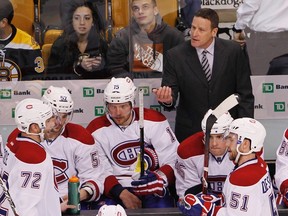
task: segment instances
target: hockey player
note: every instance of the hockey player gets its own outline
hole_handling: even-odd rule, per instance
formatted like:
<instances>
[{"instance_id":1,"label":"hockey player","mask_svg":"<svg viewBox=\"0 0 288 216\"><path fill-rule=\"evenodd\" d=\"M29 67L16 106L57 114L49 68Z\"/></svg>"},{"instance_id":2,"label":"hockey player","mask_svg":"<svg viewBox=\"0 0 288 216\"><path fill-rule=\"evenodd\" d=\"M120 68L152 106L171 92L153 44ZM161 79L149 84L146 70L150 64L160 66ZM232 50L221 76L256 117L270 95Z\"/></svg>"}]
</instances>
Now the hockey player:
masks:
<instances>
[{"instance_id":1,"label":"hockey player","mask_svg":"<svg viewBox=\"0 0 288 216\"><path fill-rule=\"evenodd\" d=\"M202 214L222 216L230 215L237 216L248 215L259 216L266 215L277 216L278 214L272 184L267 165L261 157L256 155L256 153L261 151L266 134L266 131L263 125L255 119L245 117L234 120L229 127L229 134L226 140L227 148L228 146L229 157L236 165L233 171L227 178L224 185L223 192L225 200L225 203L223 207L215 206L215 202L217 199L212 195L205 195L201 194L195 195L191 194L187 194L184 199L184 204L179 207L185 215L202 215Z\"/></svg>"},{"instance_id":2,"label":"hockey player","mask_svg":"<svg viewBox=\"0 0 288 216\"><path fill-rule=\"evenodd\" d=\"M287 207L288 207L288 167L288 142L287 144L288 136L288 129L286 129L283 135L282 141L277 150L276 155L276 164L275 181L276 185L280 192L280 197L284 199L282 199L284 205Z\"/></svg>"},{"instance_id":3,"label":"hockey player","mask_svg":"<svg viewBox=\"0 0 288 216\"><path fill-rule=\"evenodd\" d=\"M101 162L103 161L105 168L110 174L105 181L105 195L108 196L106 200L106 204L120 204L129 209L143 208L174 207L174 200L166 189L168 185L173 185L175 180L173 169L175 163L177 146L179 144L166 118L160 113L151 109L144 109L144 128L145 156L149 169L146 174L138 180L133 181L134 170L130 168L136 160L140 148L139 139L140 141L139 120L139 109L135 107L135 98L136 88L133 82L130 78L115 78L113 77L104 90L104 100L107 112L106 114L91 121L87 127L94 137L100 152Z\"/></svg>"},{"instance_id":4,"label":"hockey player","mask_svg":"<svg viewBox=\"0 0 288 216\"><path fill-rule=\"evenodd\" d=\"M1 66L0 81L12 81L25 80L37 78L40 74L44 72L44 65L41 52L40 47L36 41L27 33L15 27L11 22L13 18L14 14L14 10L12 5L9 0L0 0L0 23L1 21L0 30L0 54Z\"/></svg>"},{"instance_id":5,"label":"hockey player","mask_svg":"<svg viewBox=\"0 0 288 216\"><path fill-rule=\"evenodd\" d=\"M42 98L42 100L50 104L53 109L55 109L60 117L60 123L53 130L48 132L45 134L47 138L42 144L52 157L56 178L61 198L63 199L64 203L67 203L68 195L68 181L71 176L76 175L80 180L80 201L87 201L87 203L81 202L81 209L90 209L94 208L92 201L97 201L103 192L104 178L104 170L100 163L94 140L90 133L80 125L68 122L72 119L74 103L68 90L64 87L58 87L50 86L45 92Z\"/></svg>"},{"instance_id":6,"label":"hockey player","mask_svg":"<svg viewBox=\"0 0 288 216\"><path fill-rule=\"evenodd\" d=\"M206 122L213 110L210 109L205 115L202 121L202 128L203 132L199 132L185 139L179 146L177 150L177 158L175 167L176 171L175 173L176 181L176 190L179 198L183 198L187 193L197 194L202 191L202 180L204 169L204 143L206 128ZM234 163L229 160L229 156L226 145L225 138L228 134L229 125L234 120L228 112L219 117L219 118L214 124L211 130L209 145L209 168L208 177L209 191L215 194L221 195L226 176L234 169Z\"/></svg>"},{"instance_id":7,"label":"hockey player","mask_svg":"<svg viewBox=\"0 0 288 216\"><path fill-rule=\"evenodd\" d=\"M37 99L27 98L18 103L15 110L15 121L18 129L16 129L9 135L8 140L1 159L1 177L9 189L10 197L8 193L1 193L0 202L0 215L8 216L17 214L23 216L39 215L44 216L60 216L61 214L59 199L59 194L55 183L52 160L50 156L40 144L41 140L44 136L45 131L50 130L56 125L51 107L42 101ZM5 185L0 187L0 191ZM13 203L16 207L15 211Z\"/></svg>"}]
</instances>

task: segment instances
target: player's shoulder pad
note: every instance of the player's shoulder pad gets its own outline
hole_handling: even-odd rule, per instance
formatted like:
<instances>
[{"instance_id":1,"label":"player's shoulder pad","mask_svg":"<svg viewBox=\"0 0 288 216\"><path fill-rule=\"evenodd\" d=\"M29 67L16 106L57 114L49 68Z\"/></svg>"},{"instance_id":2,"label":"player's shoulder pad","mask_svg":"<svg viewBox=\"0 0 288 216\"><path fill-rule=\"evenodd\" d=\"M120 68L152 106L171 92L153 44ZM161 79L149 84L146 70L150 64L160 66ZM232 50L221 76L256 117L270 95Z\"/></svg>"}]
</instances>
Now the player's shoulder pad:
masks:
<instances>
[{"instance_id":1,"label":"player's shoulder pad","mask_svg":"<svg viewBox=\"0 0 288 216\"><path fill-rule=\"evenodd\" d=\"M192 135L181 142L177 149L177 153L181 159L186 159L190 157L196 156L204 154L204 148L205 148L203 140L204 136L204 133L201 131Z\"/></svg>"},{"instance_id":2,"label":"player's shoulder pad","mask_svg":"<svg viewBox=\"0 0 288 216\"><path fill-rule=\"evenodd\" d=\"M9 140L11 141L7 143L7 147L14 153L16 158L25 163L32 164L37 164L43 162L46 158L47 155L46 152L43 147L35 143L25 141Z\"/></svg>"},{"instance_id":3,"label":"player's shoulder pad","mask_svg":"<svg viewBox=\"0 0 288 216\"><path fill-rule=\"evenodd\" d=\"M246 167L236 170L235 171L231 173L230 180L230 181L233 185L242 186L251 186L257 183L267 172L266 168L267 166L265 162L259 156L258 158L258 162L250 165L247 165Z\"/></svg>"},{"instance_id":4,"label":"player's shoulder pad","mask_svg":"<svg viewBox=\"0 0 288 216\"><path fill-rule=\"evenodd\" d=\"M78 124L71 123L67 123L65 127L65 129L62 135L65 137L74 139L84 144L91 145L93 145L95 142L93 137L89 131L87 130L82 126Z\"/></svg>"},{"instance_id":5,"label":"player's shoulder pad","mask_svg":"<svg viewBox=\"0 0 288 216\"><path fill-rule=\"evenodd\" d=\"M97 130L103 127L107 127L111 125L110 121L108 120L106 115L104 115L99 117L98 117L91 121L86 128L88 131L88 132L92 134L93 133Z\"/></svg>"},{"instance_id":6,"label":"player's shoulder pad","mask_svg":"<svg viewBox=\"0 0 288 216\"><path fill-rule=\"evenodd\" d=\"M144 119L147 120L158 122L165 121L166 119L166 117L161 113L155 110L151 109L144 108ZM135 118L137 120L139 120L139 108L137 107L138 108L134 108L135 114L136 115Z\"/></svg>"},{"instance_id":7,"label":"player's shoulder pad","mask_svg":"<svg viewBox=\"0 0 288 216\"><path fill-rule=\"evenodd\" d=\"M8 144L9 142L15 140L21 132L18 128L17 128L13 130L9 135L7 139Z\"/></svg>"}]
</instances>

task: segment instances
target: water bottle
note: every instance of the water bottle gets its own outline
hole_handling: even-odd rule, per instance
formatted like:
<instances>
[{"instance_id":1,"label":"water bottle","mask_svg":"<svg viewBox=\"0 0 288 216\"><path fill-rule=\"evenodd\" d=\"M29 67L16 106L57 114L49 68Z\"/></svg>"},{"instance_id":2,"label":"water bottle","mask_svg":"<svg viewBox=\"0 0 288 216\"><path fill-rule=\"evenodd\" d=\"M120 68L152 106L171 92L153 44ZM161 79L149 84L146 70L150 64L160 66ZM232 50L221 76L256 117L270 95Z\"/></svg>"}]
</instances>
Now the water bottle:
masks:
<instances>
[{"instance_id":1,"label":"water bottle","mask_svg":"<svg viewBox=\"0 0 288 216\"><path fill-rule=\"evenodd\" d=\"M73 215L79 215L80 213L80 201L79 184L79 178L75 176L71 176L73 177L69 178L68 185L68 204L71 205L75 205L76 207L77 208L69 209L67 211L67 213Z\"/></svg>"}]
</instances>

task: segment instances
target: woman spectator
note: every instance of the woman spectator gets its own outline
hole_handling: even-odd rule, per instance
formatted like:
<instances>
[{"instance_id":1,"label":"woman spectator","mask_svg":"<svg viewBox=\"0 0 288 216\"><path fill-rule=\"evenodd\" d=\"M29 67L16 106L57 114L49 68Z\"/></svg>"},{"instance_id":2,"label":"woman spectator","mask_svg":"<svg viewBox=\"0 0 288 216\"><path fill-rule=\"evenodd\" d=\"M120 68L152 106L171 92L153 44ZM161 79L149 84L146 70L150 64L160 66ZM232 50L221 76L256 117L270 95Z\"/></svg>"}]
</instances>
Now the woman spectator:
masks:
<instances>
[{"instance_id":1,"label":"woman spectator","mask_svg":"<svg viewBox=\"0 0 288 216\"><path fill-rule=\"evenodd\" d=\"M105 69L107 44L104 35L104 25L100 16L97 8L94 8L93 4L84 0L74 0L67 3L69 8L68 19L69 20L65 25L63 33L53 44L48 62L47 74L48 78L52 74L61 79L61 75L68 79L91 79L108 78L109 76Z\"/></svg>"}]
</instances>

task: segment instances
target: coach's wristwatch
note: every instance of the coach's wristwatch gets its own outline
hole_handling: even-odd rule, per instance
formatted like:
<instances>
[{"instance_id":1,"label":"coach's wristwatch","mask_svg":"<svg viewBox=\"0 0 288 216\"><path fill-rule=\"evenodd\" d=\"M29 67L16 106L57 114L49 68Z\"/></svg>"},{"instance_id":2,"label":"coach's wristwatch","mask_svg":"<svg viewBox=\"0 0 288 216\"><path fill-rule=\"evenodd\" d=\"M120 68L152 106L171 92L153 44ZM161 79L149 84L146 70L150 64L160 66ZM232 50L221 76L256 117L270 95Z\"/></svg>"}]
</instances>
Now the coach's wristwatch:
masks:
<instances>
[{"instance_id":1,"label":"coach's wristwatch","mask_svg":"<svg viewBox=\"0 0 288 216\"><path fill-rule=\"evenodd\" d=\"M237 29L236 30L235 25L233 25L232 30L233 32L237 33L241 33L243 31L241 29Z\"/></svg>"}]
</instances>

